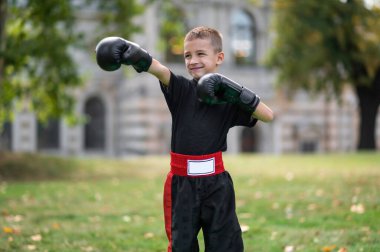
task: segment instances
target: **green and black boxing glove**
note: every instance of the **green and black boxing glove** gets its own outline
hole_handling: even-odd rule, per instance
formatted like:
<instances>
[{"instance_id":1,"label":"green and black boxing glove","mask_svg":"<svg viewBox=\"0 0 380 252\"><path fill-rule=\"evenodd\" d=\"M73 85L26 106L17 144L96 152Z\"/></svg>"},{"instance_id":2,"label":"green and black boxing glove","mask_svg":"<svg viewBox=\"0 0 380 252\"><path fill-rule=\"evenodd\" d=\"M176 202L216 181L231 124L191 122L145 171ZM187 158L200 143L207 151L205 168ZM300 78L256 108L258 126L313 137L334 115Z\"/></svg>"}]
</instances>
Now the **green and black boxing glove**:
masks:
<instances>
[{"instance_id":1,"label":"green and black boxing glove","mask_svg":"<svg viewBox=\"0 0 380 252\"><path fill-rule=\"evenodd\" d=\"M200 101L205 103L210 104L230 103L237 104L243 109L250 112L254 112L260 102L260 98L252 91L220 74L216 73L210 73L205 75L198 81L197 90L197 95Z\"/></svg>"},{"instance_id":2,"label":"green and black boxing glove","mask_svg":"<svg viewBox=\"0 0 380 252\"><path fill-rule=\"evenodd\" d=\"M104 70L109 71L114 71L120 68L121 64L132 65L134 69L138 72L148 71L149 68L152 63L152 58L150 54L145 50L141 48L138 44L134 43L119 37L108 37L101 40L97 45L95 50L96 52L96 57L98 65Z\"/></svg>"}]
</instances>

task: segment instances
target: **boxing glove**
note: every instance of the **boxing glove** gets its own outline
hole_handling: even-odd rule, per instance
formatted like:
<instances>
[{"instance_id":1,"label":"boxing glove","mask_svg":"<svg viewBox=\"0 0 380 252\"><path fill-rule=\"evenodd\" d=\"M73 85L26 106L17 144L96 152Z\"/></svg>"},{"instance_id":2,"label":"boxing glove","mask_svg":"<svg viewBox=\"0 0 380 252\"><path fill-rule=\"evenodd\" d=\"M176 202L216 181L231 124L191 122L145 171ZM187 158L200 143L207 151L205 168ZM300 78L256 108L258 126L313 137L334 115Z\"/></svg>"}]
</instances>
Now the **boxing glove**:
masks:
<instances>
[{"instance_id":1,"label":"boxing glove","mask_svg":"<svg viewBox=\"0 0 380 252\"><path fill-rule=\"evenodd\" d=\"M209 104L232 103L237 104L243 109L250 112L254 112L260 102L260 98L256 94L250 90L242 86L222 75L217 73L210 73L205 75L198 81L197 88L197 95L200 101Z\"/></svg>"},{"instance_id":2,"label":"boxing glove","mask_svg":"<svg viewBox=\"0 0 380 252\"><path fill-rule=\"evenodd\" d=\"M108 37L101 40L97 45L95 50L96 52L96 59L98 64L103 70L110 71L114 71L120 68L121 64L132 65L134 69L138 72L148 71L149 68L152 62L152 58L147 51L143 49L137 44L124 39L119 37Z\"/></svg>"}]
</instances>

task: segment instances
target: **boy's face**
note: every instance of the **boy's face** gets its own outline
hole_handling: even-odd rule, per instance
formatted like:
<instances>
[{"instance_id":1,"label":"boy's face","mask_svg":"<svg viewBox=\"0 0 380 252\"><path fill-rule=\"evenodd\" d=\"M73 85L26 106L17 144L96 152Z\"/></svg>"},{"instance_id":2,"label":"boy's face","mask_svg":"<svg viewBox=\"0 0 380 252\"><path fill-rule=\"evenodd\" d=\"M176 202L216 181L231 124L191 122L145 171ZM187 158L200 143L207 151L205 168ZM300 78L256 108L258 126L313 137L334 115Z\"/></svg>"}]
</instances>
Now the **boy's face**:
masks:
<instances>
[{"instance_id":1,"label":"boy's face","mask_svg":"<svg viewBox=\"0 0 380 252\"><path fill-rule=\"evenodd\" d=\"M215 72L220 64L224 61L224 52L216 52L214 48L211 43L211 39L195 39L190 41L185 41L184 46L184 52L185 64L188 71L191 76L195 79L200 79L204 74Z\"/></svg>"}]
</instances>

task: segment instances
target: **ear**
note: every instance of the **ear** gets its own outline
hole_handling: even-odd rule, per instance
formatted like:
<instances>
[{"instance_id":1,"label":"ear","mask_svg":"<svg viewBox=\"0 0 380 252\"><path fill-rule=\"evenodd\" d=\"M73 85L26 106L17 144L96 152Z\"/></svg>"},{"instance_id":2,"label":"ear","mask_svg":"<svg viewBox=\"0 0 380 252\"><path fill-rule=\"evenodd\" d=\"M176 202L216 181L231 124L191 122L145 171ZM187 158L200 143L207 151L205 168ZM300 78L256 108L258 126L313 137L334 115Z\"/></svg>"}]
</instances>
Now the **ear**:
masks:
<instances>
[{"instance_id":1,"label":"ear","mask_svg":"<svg viewBox=\"0 0 380 252\"><path fill-rule=\"evenodd\" d=\"M217 58L216 65L218 66L222 64L224 60L224 52L221 52L217 53Z\"/></svg>"}]
</instances>

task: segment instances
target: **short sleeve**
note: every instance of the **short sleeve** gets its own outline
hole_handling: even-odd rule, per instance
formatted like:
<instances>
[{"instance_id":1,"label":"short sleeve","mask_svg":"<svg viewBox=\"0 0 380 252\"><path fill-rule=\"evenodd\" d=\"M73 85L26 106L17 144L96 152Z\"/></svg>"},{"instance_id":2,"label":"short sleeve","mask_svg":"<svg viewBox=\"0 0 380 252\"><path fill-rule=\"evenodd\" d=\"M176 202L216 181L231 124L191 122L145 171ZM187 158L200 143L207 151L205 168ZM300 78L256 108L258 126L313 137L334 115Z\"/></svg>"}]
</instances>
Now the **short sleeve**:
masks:
<instances>
[{"instance_id":1,"label":"short sleeve","mask_svg":"<svg viewBox=\"0 0 380 252\"><path fill-rule=\"evenodd\" d=\"M182 98L185 97L187 92L188 92L190 83L189 80L184 77L176 75L171 72L169 84L165 85L161 82L160 81L160 86L165 98L168 105L169 109L172 113L177 108L179 103L180 103Z\"/></svg>"},{"instance_id":2,"label":"short sleeve","mask_svg":"<svg viewBox=\"0 0 380 252\"><path fill-rule=\"evenodd\" d=\"M255 126L258 121L258 119L254 118L250 112L240 109L238 106L235 119L234 126L242 126L251 127Z\"/></svg>"}]
</instances>

